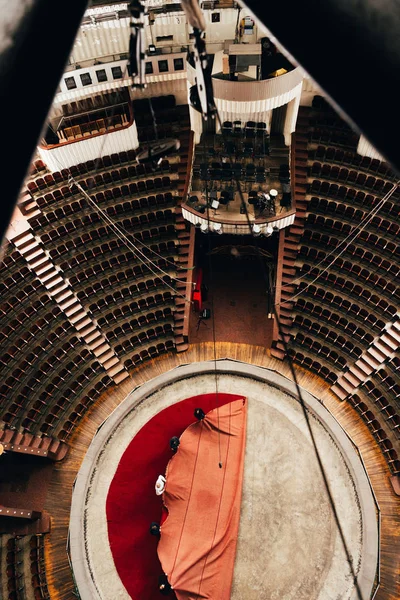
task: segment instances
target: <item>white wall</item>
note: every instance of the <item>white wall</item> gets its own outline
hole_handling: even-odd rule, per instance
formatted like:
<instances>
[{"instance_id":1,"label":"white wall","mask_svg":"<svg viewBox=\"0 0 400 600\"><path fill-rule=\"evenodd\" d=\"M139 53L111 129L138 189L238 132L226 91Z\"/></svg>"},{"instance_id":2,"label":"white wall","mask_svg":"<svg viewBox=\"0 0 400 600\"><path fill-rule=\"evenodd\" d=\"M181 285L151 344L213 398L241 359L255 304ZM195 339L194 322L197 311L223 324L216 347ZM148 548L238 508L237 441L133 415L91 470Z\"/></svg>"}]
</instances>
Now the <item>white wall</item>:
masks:
<instances>
[{"instance_id":1,"label":"white wall","mask_svg":"<svg viewBox=\"0 0 400 600\"><path fill-rule=\"evenodd\" d=\"M370 142L361 134L359 141L357 149L357 153L361 155L376 159L385 162L385 160L378 152Z\"/></svg>"},{"instance_id":2,"label":"white wall","mask_svg":"<svg viewBox=\"0 0 400 600\"><path fill-rule=\"evenodd\" d=\"M61 170L77 164L83 162L107 155L125 150L136 149L139 145L136 125L135 121L130 127L116 131L111 131L103 135L99 135L85 139L81 139L74 142L59 145L51 149L45 149L38 146L38 151L41 158L52 172Z\"/></svg>"}]
</instances>

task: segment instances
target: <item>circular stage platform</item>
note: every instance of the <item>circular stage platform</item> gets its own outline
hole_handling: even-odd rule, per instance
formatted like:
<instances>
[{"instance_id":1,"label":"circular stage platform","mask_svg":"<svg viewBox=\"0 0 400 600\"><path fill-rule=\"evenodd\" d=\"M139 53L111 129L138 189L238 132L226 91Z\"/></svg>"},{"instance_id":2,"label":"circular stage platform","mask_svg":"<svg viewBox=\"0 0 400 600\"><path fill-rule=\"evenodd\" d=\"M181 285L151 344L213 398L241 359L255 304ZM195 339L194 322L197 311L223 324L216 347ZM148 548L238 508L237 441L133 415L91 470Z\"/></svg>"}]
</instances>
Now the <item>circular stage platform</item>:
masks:
<instances>
[{"instance_id":1,"label":"circular stage platform","mask_svg":"<svg viewBox=\"0 0 400 600\"><path fill-rule=\"evenodd\" d=\"M230 360L195 363L177 368L135 389L98 430L83 462L74 487L70 525L70 544L73 570L82 600L143 599L143 594L135 594L119 565L121 558L113 542L113 523L110 519L109 493L130 446L149 422L166 409L178 414L185 400L199 394L215 394L217 372L218 392L246 396L248 405L244 476L238 540L231 595L232 600L345 600L370 598L376 575L379 546L377 512L369 482L356 448L337 422L318 400L303 390L303 396L343 533L357 579L358 591L354 583L311 441L304 415L292 382L273 371ZM116 499L116 512L123 511L124 491ZM135 570L135 556L131 556L131 565Z\"/></svg>"}]
</instances>

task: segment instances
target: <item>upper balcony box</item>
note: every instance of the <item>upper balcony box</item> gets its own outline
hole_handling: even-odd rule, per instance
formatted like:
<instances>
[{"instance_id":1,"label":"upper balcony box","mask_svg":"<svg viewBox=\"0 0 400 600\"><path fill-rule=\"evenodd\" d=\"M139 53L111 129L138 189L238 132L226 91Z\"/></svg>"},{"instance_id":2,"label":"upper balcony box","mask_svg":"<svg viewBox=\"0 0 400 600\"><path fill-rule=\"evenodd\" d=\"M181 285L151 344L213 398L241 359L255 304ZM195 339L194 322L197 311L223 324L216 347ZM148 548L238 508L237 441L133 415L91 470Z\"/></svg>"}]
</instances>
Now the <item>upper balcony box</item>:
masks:
<instances>
[{"instance_id":1,"label":"upper balcony box","mask_svg":"<svg viewBox=\"0 0 400 600\"><path fill-rule=\"evenodd\" d=\"M64 104L50 115L46 131L39 147L39 152L46 165L52 170L59 170L81 162L118 151L132 149L138 146L137 132L133 117L132 109L127 87L116 90L106 92ZM104 140L105 133L108 137Z\"/></svg>"}]
</instances>

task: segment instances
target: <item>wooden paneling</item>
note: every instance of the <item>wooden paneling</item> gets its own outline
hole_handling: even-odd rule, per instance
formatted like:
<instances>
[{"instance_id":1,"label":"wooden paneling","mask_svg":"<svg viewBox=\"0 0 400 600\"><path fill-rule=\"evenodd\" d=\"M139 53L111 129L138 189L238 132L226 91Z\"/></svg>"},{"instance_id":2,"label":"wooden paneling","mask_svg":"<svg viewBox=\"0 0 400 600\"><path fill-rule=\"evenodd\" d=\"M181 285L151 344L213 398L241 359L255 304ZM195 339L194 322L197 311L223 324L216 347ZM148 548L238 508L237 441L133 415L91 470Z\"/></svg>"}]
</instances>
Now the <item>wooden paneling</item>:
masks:
<instances>
[{"instance_id":1,"label":"wooden paneling","mask_svg":"<svg viewBox=\"0 0 400 600\"><path fill-rule=\"evenodd\" d=\"M135 371L132 376L117 387L101 396L95 405L85 416L71 438L71 450L64 461L56 464L49 490L46 508L52 516L52 533L46 537L46 561L47 579L52 600L71 600L73 596L73 582L66 552L69 514L73 483L85 453L98 427L133 388L181 364L213 359L213 343L205 343L190 346L189 350L181 354L170 354L150 361ZM341 402L330 392L328 384L318 377L296 366L299 383L306 390L320 399L346 430L360 450L381 509L381 585L376 597L377 600L398 600L400 596L400 588L398 579L400 556L400 498L396 497L392 490L389 479L390 474L384 459L367 427L349 405ZM271 358L268 351L261 347L239 344L218 342L216 348L217 358L230 358L273 369L290 378L290 372L287 363Z\"/></svg>"}]
</instances>

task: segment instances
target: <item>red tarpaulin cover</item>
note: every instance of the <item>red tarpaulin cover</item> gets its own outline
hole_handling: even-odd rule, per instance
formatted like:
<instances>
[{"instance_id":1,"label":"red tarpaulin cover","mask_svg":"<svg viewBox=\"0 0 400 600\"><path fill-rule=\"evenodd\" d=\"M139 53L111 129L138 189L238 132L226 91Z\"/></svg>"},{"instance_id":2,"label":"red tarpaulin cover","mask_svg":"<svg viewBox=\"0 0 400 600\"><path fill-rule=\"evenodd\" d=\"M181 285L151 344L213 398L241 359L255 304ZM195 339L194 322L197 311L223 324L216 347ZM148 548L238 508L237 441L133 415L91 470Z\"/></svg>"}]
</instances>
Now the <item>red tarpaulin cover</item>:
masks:
<instances>
[{"instance_id":1,"label":"red tarpaulin cover","mask_svg":"<svg viewBox=\"0 0 400 600\"><path fill-rule=\"evenodd\" d=\"M162 526L158 550L159 559L178 600L229 600L232 581L240 514L246 434L246 402L244 398L209 412L204 420L190 425L181 436L179 449L168 464L166 475L167 480L163 500L169 514ZM218 468L221 460L223 468Z\"/></svg>"}]
</instances>

